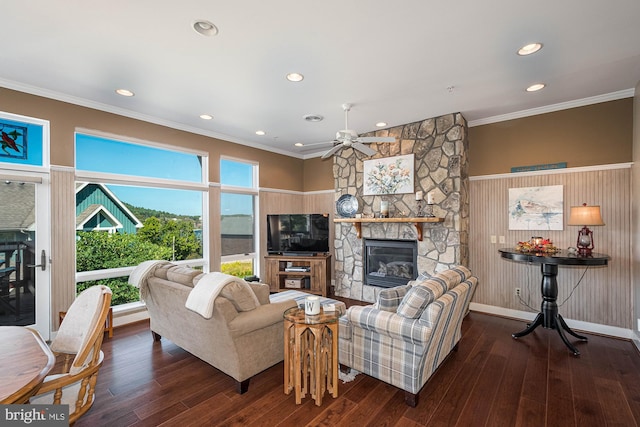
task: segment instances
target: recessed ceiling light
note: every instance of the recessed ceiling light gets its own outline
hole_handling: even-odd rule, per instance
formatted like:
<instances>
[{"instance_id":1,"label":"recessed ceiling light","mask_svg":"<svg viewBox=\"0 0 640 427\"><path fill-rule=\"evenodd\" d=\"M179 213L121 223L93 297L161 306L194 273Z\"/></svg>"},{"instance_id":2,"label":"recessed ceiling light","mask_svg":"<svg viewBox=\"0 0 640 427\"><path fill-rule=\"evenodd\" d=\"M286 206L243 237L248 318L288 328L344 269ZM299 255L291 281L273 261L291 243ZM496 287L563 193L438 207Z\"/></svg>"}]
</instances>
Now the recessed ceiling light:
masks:
<instances>
[{"instance_id":1,"label":"recessed ceiling light","mask_svg":"<svg viewBox=\"0 0 640 427\"><path fill-rule=\"evenodd\" d=\"M259 130L254 133L257 135L262 136L266 134L266 132L262 130Z\"/></svg>"},{"instance_id":2,"label":"recessed ceiling light","mask_svg":"<svg viewBox=\"0 0 640 427\"><path fill-rule=\"evenodd\" d=\"M540 50L543 46L541 43L531 43L521 47L518 51L517 50L518 55L523 56L530 55Z\"/></svg>"},{"instance_id":3,"label":"recessed ceiling light","mask_svg":"<svg viewBox=\"0 0 640 427\"><path fill-rule=\"evenodd\" d=\"M309 114L304 116L303 115L304 120L311 122L319 122L323 120L325 118L321 115L315 114Z\"/></svg>"},{"instance_id":4,"label":"recessed ceiling light","mask_svg":"<svg viewBox=\"0 0 640 427\"><path fill-rule=\"evenodd\" d=\"M374 125L377 127L383 127L387 126L387 123L385 122L379 122Z\"/></svg>"},{"instance_id":5,"label":"recessed ceiling light","mask_svg":"<svg viewBox=\"0 0 640 427\"><path fill-rule=\"evenodd\" d=\"M542 89L546 86L544 83L537 83L527 87L526 91L529 92L533 92L538 91Z\"/></svg>"},{"instance_id":6,"label":"recessed ceiling light","mask_svg":"<svg viewBox=\"0 0 640 427\"><path fill-rule=\"evenodd\" d=\"M218 28L214 24L209 21L205 20L198 20L193 23L193 27L195 31L204 36L210 37L218 34Z\"/></svg>"},{"instance_id":7,"label":"recessed ceiling light","mask_svg":"<svg viewBox=\"0 0 640 427\"><path fill-rule=\"evenodd\" d=\"M212 120L213 118L213 116L208 114L201 114L199 117L204 120Z\"/></svg>"},{"instance_id":8,"label":"recessed ceiling light","mask_svg":"<svg viewBox=\"0 0 640 427\"><path fill-rule=\"evenodd\" d=\"M303 80L304 78L304 76L302 74L294 72L295 73L290 73L286 75L286 79L292 82L299 82Z\"/></svg>"},{"instance_id":9,"label":"recessed ceiling light","mask_svg":"<svg viewBox=\"0 0 640 427\"><path fill-rule=\"evenodd\" d=\"M302 143L298 143L300 142L293 144L298 147L302 147L305 145Z\"/></svg>"},{"instance_id":10,"label":"recessed ceiling light","mask_svg":"<svg viewBox=\"0 0 640 427\"><path fill-rule=\"evenodd\" d=\"M126 89L116 89L116 93L122 96L129 97L130 97L134 96L134 92L131 91Z\"/></svg>"}]
</instances>

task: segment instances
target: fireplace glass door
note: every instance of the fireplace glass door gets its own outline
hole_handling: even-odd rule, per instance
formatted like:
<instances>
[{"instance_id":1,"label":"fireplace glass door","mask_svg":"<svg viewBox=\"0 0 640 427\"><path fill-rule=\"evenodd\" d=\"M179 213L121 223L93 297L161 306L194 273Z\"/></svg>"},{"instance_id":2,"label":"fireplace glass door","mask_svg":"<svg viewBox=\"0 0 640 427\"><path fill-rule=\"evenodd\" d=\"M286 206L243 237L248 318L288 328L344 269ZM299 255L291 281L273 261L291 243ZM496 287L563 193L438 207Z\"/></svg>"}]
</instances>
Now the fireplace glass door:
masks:
<instances>
[{"instance_id":1,"label":"fireplace glass door","mask_svg":"<svg viewBox=\"0 0 640 427\"><path fill-rule=\"evenodd\" d=\"M365 239L365 284L371 286L388 287L392 287L404 285L417 277L417 246L416 241Z\"/></svg>"}]
</instances>

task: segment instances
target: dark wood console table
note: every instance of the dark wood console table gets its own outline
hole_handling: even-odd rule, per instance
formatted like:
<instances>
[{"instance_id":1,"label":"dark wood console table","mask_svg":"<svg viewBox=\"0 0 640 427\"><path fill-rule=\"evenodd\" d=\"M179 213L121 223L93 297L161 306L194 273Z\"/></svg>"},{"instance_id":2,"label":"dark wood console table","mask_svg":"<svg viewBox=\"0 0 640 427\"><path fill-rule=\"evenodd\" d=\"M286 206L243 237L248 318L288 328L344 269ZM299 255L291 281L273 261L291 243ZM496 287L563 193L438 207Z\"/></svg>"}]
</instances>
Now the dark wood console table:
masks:
<instances>
[{"instance_id":1,"label":"dark wood console table","mask_svg":"<svg viewBox=\"0 0 640 427\"><path fill-rule=\"evenodd\" d=\"M603 266L608 265L609 255L594 253L590 256L584 256L568 254L565 250L554 254L534 253L524 253L509 248L499 249L502 258L520 262L540 264L542 275L541 291L543 300L540 311L532 322L523 330L512 335L515 339L525 336L541 325L545 328L557 330L559 335L564 343L576 356L580 354L576 347L568 340L564 332L565 331L579 340L588 341L587 337L578 334L569 327L558 311L557 301L558 287L557 280L558 266Z\"/></svg>"}]
</instances>

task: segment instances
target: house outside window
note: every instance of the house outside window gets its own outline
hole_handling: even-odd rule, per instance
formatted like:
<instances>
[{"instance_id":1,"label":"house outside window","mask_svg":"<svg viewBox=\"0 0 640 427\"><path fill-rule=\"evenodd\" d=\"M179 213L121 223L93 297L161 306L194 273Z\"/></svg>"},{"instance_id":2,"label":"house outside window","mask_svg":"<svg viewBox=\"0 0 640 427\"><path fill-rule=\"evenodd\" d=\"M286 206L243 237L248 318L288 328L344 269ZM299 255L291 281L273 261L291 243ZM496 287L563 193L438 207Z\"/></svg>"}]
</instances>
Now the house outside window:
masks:
<instances>
[{"instance_id":1,"label":"house outside window","mask_svg":"<svg viewBox=\"0 0 640 427\"><path fill-rule=\"evenodd\" d=\"M139 263L147 260L162 259L207 270L208 242L202 239L208 224L208 199L207 158L204 153L191 152L145 142L124 140L119 137L82 133L76 133L76 289L78 293L90 286L104 283L113 290L112 305L139 304L139 291L127 283L128 276Z\"/></svg>"},{"instance_id":2,"label":"house outside window","mask_svg":"<svg viewBox=\"0 0 640 427\"><path fill-rule=\"evenodd\" d=\"M253 163L234 159L222 158L220 164L221 198L221 222L220 226L221 234L221 271L239 277L253 276L258 270L258 262L257 255L258 251L256 214L258 210L257 202L258 190L258 165Z\"/></svg>"}]
</instances>

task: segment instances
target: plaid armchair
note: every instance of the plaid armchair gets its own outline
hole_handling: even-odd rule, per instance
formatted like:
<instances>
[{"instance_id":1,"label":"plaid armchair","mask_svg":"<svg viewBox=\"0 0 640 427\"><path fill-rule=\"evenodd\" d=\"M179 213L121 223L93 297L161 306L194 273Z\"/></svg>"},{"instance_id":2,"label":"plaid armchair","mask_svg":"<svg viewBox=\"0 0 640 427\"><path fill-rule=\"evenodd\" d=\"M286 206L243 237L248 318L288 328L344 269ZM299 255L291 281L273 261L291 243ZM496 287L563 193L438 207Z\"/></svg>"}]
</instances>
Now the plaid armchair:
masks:
<instances>
[{"instance_id":1,"label":"plaid armchair","mask_svg":"<svg viewBox=\"0 0 640 427\"><path fill-rule=\"evenodd\" d=\"M430 377L456 346L461 336L461 323L468 310L469 303L477 284L477 278L465 267L460 266L440 273L424 281L412 281L408 285L381 290L375 305L350 307L340 320L339 341L339 359L342 364L405 390L405 402L411 406L416 406L419 392Z\"/></svg>"}]
</instances>

